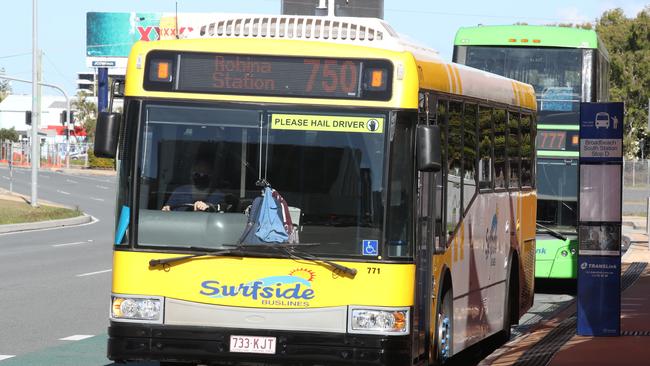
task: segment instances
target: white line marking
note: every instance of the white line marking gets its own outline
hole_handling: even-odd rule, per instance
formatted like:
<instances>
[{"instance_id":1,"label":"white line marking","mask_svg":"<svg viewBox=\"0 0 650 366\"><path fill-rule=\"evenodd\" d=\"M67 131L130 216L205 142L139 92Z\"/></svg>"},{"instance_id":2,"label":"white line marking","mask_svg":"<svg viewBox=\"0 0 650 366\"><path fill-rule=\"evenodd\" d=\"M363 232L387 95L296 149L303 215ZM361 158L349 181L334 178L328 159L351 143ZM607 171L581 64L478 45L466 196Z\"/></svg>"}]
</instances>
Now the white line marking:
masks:
<instances>
[{"instance_id":1,"label":"white line marking","mask_svg":"<svg viewBox=\"0 0 650 366\"><path fill-rule=\"evenodd\" d=\"M104 199L99 198L91 197L92 200L104 202Z\"/></svg>"},{"instance_id":2,"label":"white line marking","mask_svg":"<svg viewBox=\"0 0 650 366\"><path fill-rule=\"evenodd\" d=\"M96 185L97 188L104 189L110 189L108 187L99 185Z\"/></svg>"},{"instance_id":3,"label":"white line marking","mask_svg":"<svg viewBox=\"0 0 650 366\"><path fill-rule=\"evenodd\" d=\"M113 271L111 270L113 269L109 269L105 270L93 272L81 274L76 275L76 277L92 276L93 275L105 273Z\"/></svg>"},{"instance_id":4,"label":"white line marking","mask_svg":"<svg viewBox=\"0 0 650 366\"><path fill-rule=\"evenodd\" d=\"M92 240L86 240L88 241L77 242L58 244L52 245L52 247L60 247L78 245L86 244L90 244L94 241Z\"/></svg>"},{"instance_id":5,"label":"white line marking","mask_svg":"<svg viewBox=\"0 0 650 366\"><path fill-rule=\"evenodd\" d=\"M66 179L67 182L73 183L77 183L79 182L70 179Z\"/></svg>"},{"instance_id":6,"label":"white line marking","mask_svg":"<svg viewBox=\"0 0 650 366\"><path fill-rule=\"evenodd\" d=\"M0 361L3 360L8 359L16 356L14 355L0 355Z\"/></svg>"},{"instance_id":7,"label":"white line marking","mask_svg":"<svg viewBox=\"0 0 650 366\"><path fill-rule=\"evenodd\" d=\"M70 193L63 191L59 190L56 190L56 192L66 195L70 195Z\"/></svg>"},{"instance_id":8,"label":"white line marking","mask_svg":"<svg viewBox=\"0 0 650 366\"><path fill-rule=\"evenodd\" d=\"M72 336L71 336L59 339L59 340L68 341L77 341L89 338L94 337L94 335L74 335Z\"/></svg>"}]
</instances>

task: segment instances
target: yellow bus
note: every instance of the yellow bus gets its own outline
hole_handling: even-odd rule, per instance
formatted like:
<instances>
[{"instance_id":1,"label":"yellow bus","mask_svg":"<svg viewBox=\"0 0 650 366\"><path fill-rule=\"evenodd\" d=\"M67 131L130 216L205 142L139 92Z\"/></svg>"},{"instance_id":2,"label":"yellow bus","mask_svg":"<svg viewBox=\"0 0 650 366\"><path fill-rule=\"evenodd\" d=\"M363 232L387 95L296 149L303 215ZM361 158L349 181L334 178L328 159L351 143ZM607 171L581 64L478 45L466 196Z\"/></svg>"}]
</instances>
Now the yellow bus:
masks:
<instances>
[{"instance_id":1,"label":"yellow bus","mask_svg":"<svg viewBox=\"0 0 650 366\"><path fill-rule=\"evenodd\" d=\"M536 195L534 175L535 95L530 85L442 60L436 52L403 39L383 20L292 16L225 15L191 33L187 39L136 43L129 56L122 114L106 112L98 120L95 154L118 157L119 172L108 350L108 357L115 361L145 360L194 364L244 363L338 365L413 365L440 364L467 347L498 333L509 337L510 328L533 303Z\"/></svg>"}]
</instances>

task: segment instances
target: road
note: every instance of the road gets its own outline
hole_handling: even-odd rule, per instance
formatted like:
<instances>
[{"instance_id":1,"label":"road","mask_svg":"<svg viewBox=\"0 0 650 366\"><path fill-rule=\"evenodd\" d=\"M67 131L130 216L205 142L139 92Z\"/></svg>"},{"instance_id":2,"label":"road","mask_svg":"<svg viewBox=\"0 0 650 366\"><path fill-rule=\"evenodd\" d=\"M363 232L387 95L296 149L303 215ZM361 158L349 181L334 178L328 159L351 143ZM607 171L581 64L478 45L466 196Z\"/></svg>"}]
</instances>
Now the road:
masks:
<instances>
[{"instance_id":1,"label":"road","mask_svg":"<svg viewBox=\"0 0 650 366\"><path fill-rule=\"evenodd\" d=\"M115 177L69 175L48 171L40 171L38 198L79 208L95 218L93 222L80 226L0 235L0 340L0 360L13 358L50 347L57 346L106 332L111 276L112 247L111 240L114 228ZM31 170L14 169L13 191L30 196ZM0 187L9 189L9 170L5 167L0 167Z\"/></svg>"},{"instance_id":2,"label":"road","mask_svg":"<svg viewBox=\"0 0 650 366\"><path fill-rule=\"evenodd\" d=\"M93 223L75 227L0 235L0 339L0 366L27 365L63 365L67 366L114 365L105 357L111 276L112 240L114 227L115 177L73 175L42 170L39 174L39 198L77 207L96 218ZM552 313L560 303L573 298L560 292L547 294L536 294L534 306L514 331L515 336L526 328ZM464 352L455 360L454 364L476 364L496 348L496 343L487 342ZM13 190L30 196L31 170L15 169ZM0 187L8 189L8 169L0 166ZM150 366L158 363L132 363L133 366Z\"/></svg>"}]
</instances>

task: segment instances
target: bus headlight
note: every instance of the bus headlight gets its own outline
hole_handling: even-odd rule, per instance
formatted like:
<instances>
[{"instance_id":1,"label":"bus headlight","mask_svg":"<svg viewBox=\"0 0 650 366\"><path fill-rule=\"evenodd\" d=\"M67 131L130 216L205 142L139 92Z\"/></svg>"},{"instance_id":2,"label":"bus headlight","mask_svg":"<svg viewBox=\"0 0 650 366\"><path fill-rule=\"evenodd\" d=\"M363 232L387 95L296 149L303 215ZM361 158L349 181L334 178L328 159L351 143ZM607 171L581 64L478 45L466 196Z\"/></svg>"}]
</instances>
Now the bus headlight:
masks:
<instances>
[{"instance_id":1,"label":"bus headlight","mask_svg":"<svg viewBox=\"0 0 650 366\"><path fill-rule=\"evenodd\" d=\"M137 322L158 323L162 323L163 301L163 297L139 296L113 295L111 299L111 310L110 319L114 321Z\"/></svg>"},{"instance_id":2,"label":"bus headlight","mask_svg":"<svg viewBox=\"0 0 650 366\"><path fill-rule=\"evenodd\" d=\"M351 307L349 311L348 333L400 335L409 334L409 310L404 308L397 309L393 308Z\"/></svg>"}]
</instances>

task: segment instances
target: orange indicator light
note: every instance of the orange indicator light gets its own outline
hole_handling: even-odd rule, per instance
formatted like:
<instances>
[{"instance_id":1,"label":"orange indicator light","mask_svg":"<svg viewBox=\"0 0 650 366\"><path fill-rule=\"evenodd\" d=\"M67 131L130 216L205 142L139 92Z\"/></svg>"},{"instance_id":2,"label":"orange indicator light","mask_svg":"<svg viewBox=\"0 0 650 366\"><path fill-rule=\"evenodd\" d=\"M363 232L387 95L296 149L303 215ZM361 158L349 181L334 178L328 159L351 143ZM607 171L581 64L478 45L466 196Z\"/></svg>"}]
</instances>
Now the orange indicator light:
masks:
<instances>
[{"instance_id":1,"label":"orange indicator light","mask_svg":"<svg viewBox=\"0 0 650 366\"><path fill-rule=\"evenodd\" d=\"M168 79L169 77L169 63L167 62L159 62L158 65L157 75L158 79Z\"/></svg>"},{"instance_id":2,"label":"orange indicator light","mask_svg":"<svg viewBox=\"0 0 650 366\"><path fill-rule=\"evenodd\" d=\"M574 135L573 137L572 135L572 141L571 139L572 145L578 145L579 141L579 137L578 135Z\"/></svg>"},{"instance_id":3,"label":"orange indicator light","mask_svg":"<svg viewBox=\"0 0 650 366\"><path fill-rule=\"evenodd\" d=\"M516 42L516 39L512 38L508 39L508 42Z\"/></svg>"},{"instance_id":4,"label":"orange indicator light","mask_svg":"<svg viewBox=\"0 0 650 366\"><path fill-rule=\"evenodd\" d=\"M536 43L541 43L541 40L537 39L533 39L533 41L531 42Z\"/></svg>"},{"instance_id":5,"label":"orange indicator light","mask_svg":"<svg viewBox=\"0 0 650 366\"><path fill-rule=\"evenodd\" d=\"M527 43L528 41L528 39L524 39L526 38L522 39L521 40L522 43Z\"/></svg>"},{"instance_id":6,"label":"orange indicator light","mask_svg":"<svg viewBox=\"0 0 650 366\"><path fill-rule=\"evenodd\" d=\"M383 70L373 70L372 73L371 83L371 87L376 88L381 87L383 82Z\"/></svg>"}]
</instances>

